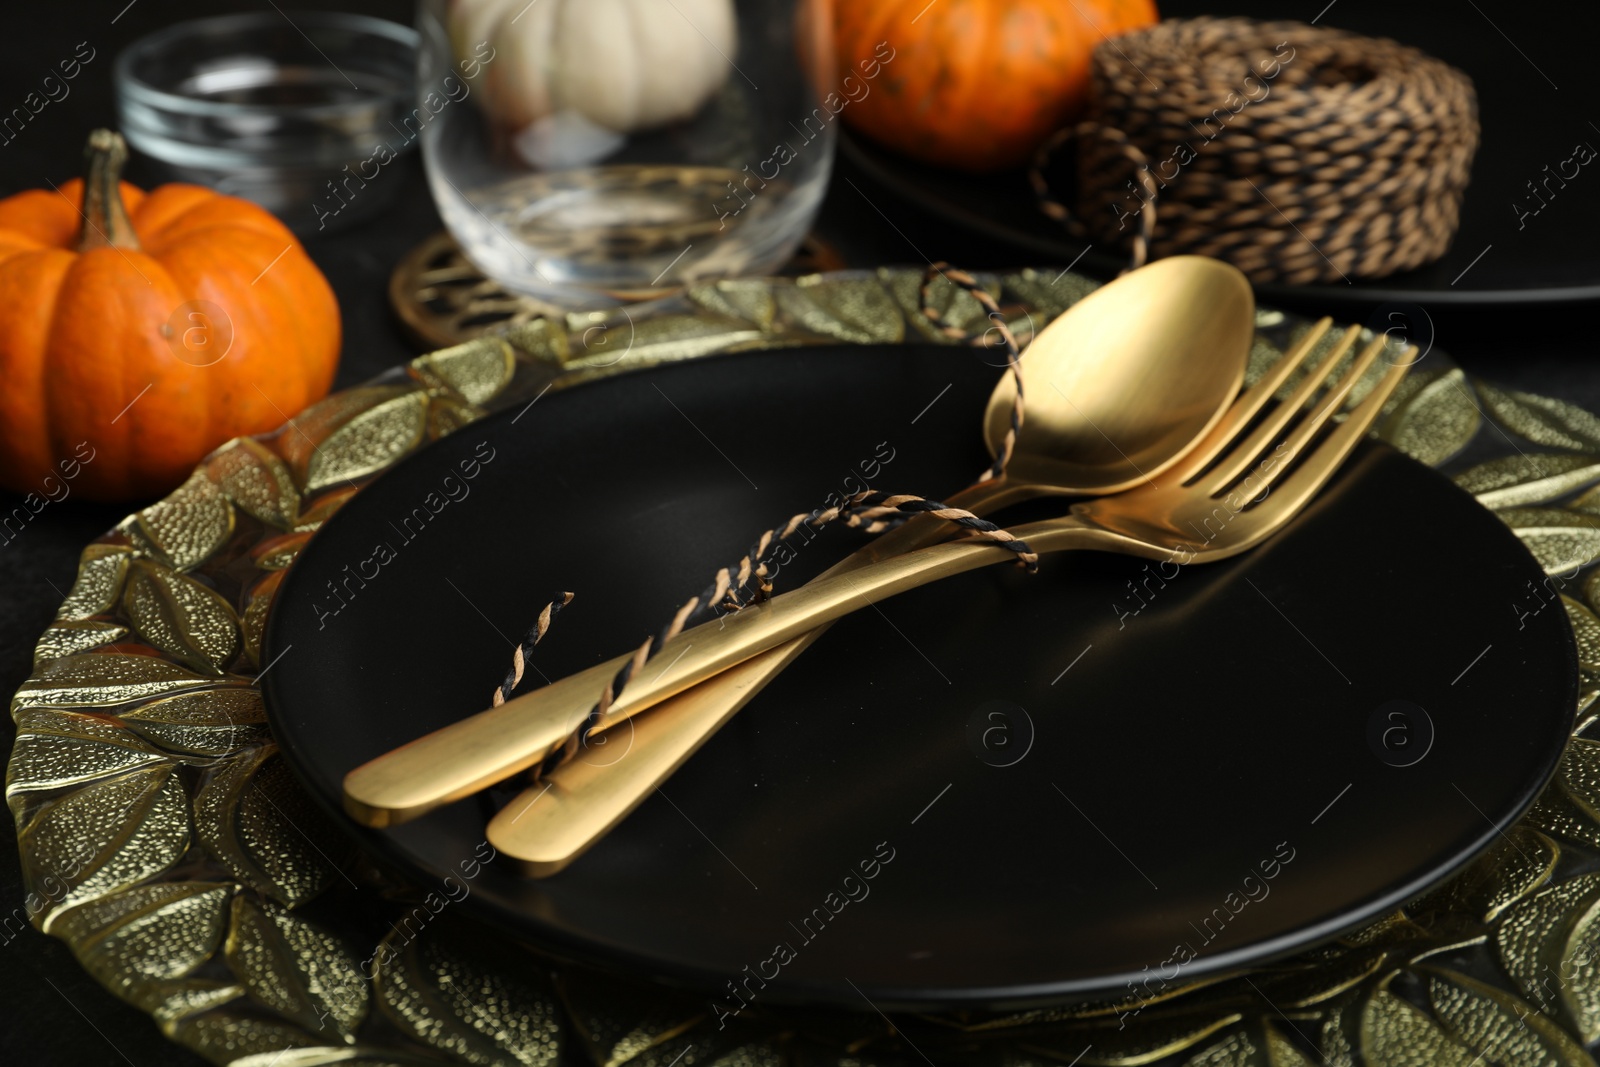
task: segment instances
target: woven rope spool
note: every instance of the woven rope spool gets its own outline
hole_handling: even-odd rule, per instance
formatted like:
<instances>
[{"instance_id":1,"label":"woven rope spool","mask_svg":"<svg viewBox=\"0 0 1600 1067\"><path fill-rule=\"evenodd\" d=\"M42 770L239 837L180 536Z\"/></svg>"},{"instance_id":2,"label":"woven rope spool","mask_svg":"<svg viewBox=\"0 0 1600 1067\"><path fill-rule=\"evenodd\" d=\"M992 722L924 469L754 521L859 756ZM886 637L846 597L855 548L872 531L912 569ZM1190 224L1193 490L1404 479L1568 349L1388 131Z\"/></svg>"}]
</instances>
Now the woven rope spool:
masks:
<instances>
[{"instance_id":1,"label":"woven rope spool","mask_svg":"<svg viewBox=\"0 0 1600 1067\"><path fill-rule=\"evenodd\" d=\"M1149 230L1149 255L1205 254L1232 262L1256 282L1309 283L1380 277L1424 264L1442 255L1453 238L1479 135L1475 92L1467 75L1411 47L1330 28L1237 18L1169 20L1100 45L1093 60L1093 100L1089 119L1076 127L1078 183L1075 217L1098 243L1132 242L1135 259L1141 259L1140 222ZM1159 211L1144 210L1152 186Z\"/></svg>"}]
</instances>

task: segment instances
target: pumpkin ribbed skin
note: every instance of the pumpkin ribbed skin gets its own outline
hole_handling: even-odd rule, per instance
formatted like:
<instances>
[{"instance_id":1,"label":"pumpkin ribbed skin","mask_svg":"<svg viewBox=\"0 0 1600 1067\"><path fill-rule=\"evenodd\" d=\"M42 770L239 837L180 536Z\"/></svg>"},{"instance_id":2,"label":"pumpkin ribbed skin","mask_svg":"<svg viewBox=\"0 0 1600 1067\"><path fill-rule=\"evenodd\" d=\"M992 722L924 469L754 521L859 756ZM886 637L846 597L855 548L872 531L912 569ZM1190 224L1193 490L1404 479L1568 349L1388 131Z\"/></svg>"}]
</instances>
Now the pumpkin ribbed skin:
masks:
<instances>
[{"instance_id":1,"label":"pumpkin ribbed skin","mask_svg":"<svg viewBox=\"0 0 1600 1067\"><path fill-rule=\"evenodd\" d=\"M1158 17L1153 0L936 0L851 0L835 5L837 51L844 73L857 73L883 41L895 50L868 95L842 112L850 125L883 144L921 161L969 171L989 171L1022 165L1049 135L1080 115L1089 91L1091 54L1102 39L1155 23Z\"/></svg>"},{"instance_id":2,"label":"pumpkin ribbed skin","mask_svg":"<svg viewBox=\"0 0 1600 1067\"><path fill-rule=\"evenodd\" d=\"M181 482L204 455L231 437L268 431L328 392L341 348L339 310L329 285L284 225L257 205L194 185L170 184L146 194L128 183L117 183L135 241L78 250L89 229L82 212L85 182L75 179L55 191L29 190L0 201L0 485L22 492L38 492L66 457L93 455L71 481L71 493L102 501L158 496ZM169 344L174 313L191 301L209 301L231 319L232 341L224 357L207 367Z\"/></svg>"}]
</instances>

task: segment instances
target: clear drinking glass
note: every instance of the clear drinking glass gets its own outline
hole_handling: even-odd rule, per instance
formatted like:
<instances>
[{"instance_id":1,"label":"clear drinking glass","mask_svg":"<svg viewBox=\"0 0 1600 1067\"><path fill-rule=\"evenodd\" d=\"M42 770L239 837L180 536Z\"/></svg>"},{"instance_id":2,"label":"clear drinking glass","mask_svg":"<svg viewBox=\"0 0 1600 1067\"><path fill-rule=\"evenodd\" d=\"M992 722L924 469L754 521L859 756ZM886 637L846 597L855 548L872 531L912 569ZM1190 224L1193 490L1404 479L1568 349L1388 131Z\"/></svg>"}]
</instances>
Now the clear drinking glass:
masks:
<instances>
[{"instance_id":1,"label":"clear drinking glass","mask_svg":"<svg viewBox=\"0 0 1600 1067\"><path fill-rule=\"evenodd\" d=\"M831 0L422 0L420 7L419 106L405 133L419 138L434 199L459 246L476 267L510 289L570 307L597 307L653 296L695 279L771 272L787 261L815 218L831 171L838 114L824 104L833 70Z\"/></svg>"},{"instance_id":2,"label":"clear drinking glass","mask_svg":"<svg viewBox=\"0 0 1600 1067\"><path fill-rule=\"evenodd\" d=\"M402 184L392 179L378 180L378 168L410 147L394 135L395 124L412 114L418 34L405 25L350 13L263 11L201 18L165 27L137 40L120 53L114 66L118 125L132 146L163 165L170 179L207 185L261 204L302 235L309 235L366 218L388 205Z\"/></svg>"}]
</instances>

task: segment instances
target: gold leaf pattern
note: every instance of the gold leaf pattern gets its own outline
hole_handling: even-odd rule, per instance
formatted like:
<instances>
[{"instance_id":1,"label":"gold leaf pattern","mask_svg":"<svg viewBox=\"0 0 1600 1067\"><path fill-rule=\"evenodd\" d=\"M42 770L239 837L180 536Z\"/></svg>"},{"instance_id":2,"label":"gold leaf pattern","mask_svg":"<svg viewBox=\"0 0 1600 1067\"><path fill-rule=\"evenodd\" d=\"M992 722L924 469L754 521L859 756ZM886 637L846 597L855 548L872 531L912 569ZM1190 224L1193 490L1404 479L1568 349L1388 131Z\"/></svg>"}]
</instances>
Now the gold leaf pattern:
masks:
<instances>
[{"instance_id":1,"label":"gold leaf pattern","mask_svg":"<svg viewBox=\"0 0 1600 1067\"><path fill-rule=\"evenodd\" d=\"M1424 385L1394 410L1380 425L1377 435L1401 451L1430 466L1436 466L1444 462L1470 442L1481 424L1480 412L1460 369L1451 369Z\"/></svg>"},{"instance_id":2,"label":"gold leaf pattern","mask_svg":"<svg viewBox=\"0 0 1600 1067\"><path fill-rule=\"evenodd\" d=\"M95 716L26 708L16 716L17 736L8 775L6 793L8 800L22 793L79 785L99 778L163 762L166 757L114 722Z\"/></svg>"},{"instance_id":3,"label":"gold leaf pattern","mask_svg":"<svg viewBox=\"0 0 1600 1067\"><path fill-rule=\"evenodd\" d=\"M1563 505L1568 509L1582 514L1600 516L1600 486L1596 486L1585 491Z\"/></svg>"},{"instance_id":4,"label":"gold leaf pattern","mask_svg":"<svg viewBox=\"0 0 1600 1067\"><path fill-rule=\"evenodd\" d=\"M1387 981L1376 989L1366 1002L1361 1021L1361 1045L1363 1056L1370 1064L1392 1067L1474 1067L1481 1059L1447 1034L1422 1010L1390 992Z\"/></svg>"},{"instance_id":5,"label":"gold leaf pattern","mask_svg":"<svg viewBox=\"0 0 1600 1067\"><path fill-rule=\"evenodd\" d=\"M560 1030L556 1000L544 982L505 966L502 953L472 953L443 945L428 926L417 938L405 939L396 930L386 937L377 954L377 994L391 1020L418 1040L470 1064L516 1063L534 1067L550 1067L560 1055Z\"/></svg>"},{"instance_id":6,"label":"gold leaf pattern","mask_svg":"<svg viewBox=\"0 0 1600 1067\"><path fill-rule=\"evenodd\" d=\"M1448 367L1435 367L1424 370L1414 370L1400 381L1382 408L1379 426L1399 409L1409 403L1423 390L1444 378L1450 372Z\"/></svg>"},{"instance_id":7,"label":"gold leaf pattern","mask_svg":"<svg viewBox=\"0 0 1600 1067\"><path fill-rule=\"evenodd\" d=\"M249 591L244 611L240 619L240 627L244 641L246 654L253 665L260 667L260 651L269 610L285 572L279 570L266 576Z\"/></svg>"},{"instance_id":8,"label":"gold leaf pattern","mask_svg":"<svg viewBox=\"0 0 1600 1067\"><path fill-rule=\"evenodd\" d=\"M1407 907L1408 914L1432 921L1434 913L1468 915L1483 923L1495 922L1503 911L1545 883L1553 872L1560 855L1559 845L1542 834L1524 826L1515 826L1464 871L1442 887Z\"/></svg>"},{"instance_id":9,"label":"gold leaf pattern","mask_svg":"<svg viewBox=\"0 0 1600 1067\"><path fill-rule=\"evenodd\" d=\"M1553 886L1515 908L1497 934L1500 959L1526 998L1552 1016L1559 1015L1562 1009L1585 1045L1600 1038L1600 966L1595 957L1600 948L1600 875L1590 873Z\"/></svg>"},{"instance_id":10,"label":"gold leaf pattern","mask_svg":"<svg viewBox=\"0 0 1600 1067\"><path fill-rule=\"evenodd\" d=\"M278 457L263 445L251 438L240 438L230 442L213 454L206 464L207 471L223 492L237 507L264 523L279 529L286 529L294 525L299 509L299 496L290 471Z\"/></svg>"},{"instance_id":11,"label":"gold leaf pattern","mask_svg":"<svg viewBox=\"0 0 1600 1067\"><path fill-rule=\"evenodd\" d=\"M1309 1019L1301 1025L1306 1032L1317 1034L1318 1049L1323 1058L1323 1067L1356 1067L1357 1050L1360 1043L1359 1022L1362 1006L1360 997L1338 999L1323 1008L1320 1031L1315 1029L1316 1019Z\"/></svg>"},{"instance_id":12,"label":"gold leaf pattern","mask_svg":"<svg viewBox=\"0 0 1600 1067\"><path fill-rule=\"evenodd\" d=\"M779 307L803 329L816 335L859 344L897 344L904 336L904 322L892 297L869 272L859 274L812 276L799 279L793 286L777 289Z\"/></svg>"},{"instance_id":13,"label":"gold leaf pattern","mask_svg":"<svg viewBox=\"0 0 1600 1067\"><path fill-rule=\"evenodd\" d=\"M1600 950L1600 909L1593 900L1570 924L1572 928L1558 962L1551 973L1540 978L1542 988L1552 981L1558 986L1562 1000L1579 1038L1587 1046L1600 1039L1600 961L1595 957Z\"/></svg>"},{"instance_id":14,"label":"gold leaf pattern","mask_svg":"<svg viewBox=\"0 0 1600 1067\"><path fill-rule=\"evenodd\" d=\"M769 332L773 327L777 310L777 303L770 285L759 279L726 279L713 282L692 284L686 291L687 298L713 314L732 319L742 319L752 324L763 332Z\"/></svg>"},{"instance_id":15,"label":"gold leaf pattern","mask_svg":"<svg viewBox=\"0 0 1600 1067\"><path fill-rule=\"evenodd\" d=\"M491 399L510 383L517 365L511 344L501 337L483 337L421 356L411 364L411 372L426 383L440 383L452 390L470 405L482 405Z\"/></svg>"},{"instance_id":16,"label":"gold leaf pattern","mask_svg":"<svg viewBox=\"0 0 1600 1067\"><path fill-rule=\"evenodd\" d=\"M172 988L162 981L185 978L213 956L222 943L227 903L234 891L232 885L216 883L174 882L133 887L72 909L59 916L56 932L79 945L78 956L87 969L116 994L148 1011L171 998Z\"/></svg>"},{"instance_id":17,"label":"gold leaf pattern","mask_svg":"<svg viewBox=\"0 0 1600 1067\"><path fill-rule=\"evenodd\" d=\"M95 648L116 641L130 632L126 626L116 623L93 620L70 620L56 623L46 630L35 646L34 663L36 667L47 661L87 652Z\"/></svg>"},{"instance_id":18,"label":"gold leaf pattern","mask_svg":"<svg viewBox=\"0 0 1600 1067\"><path fill-rule=\"evenodd\" d=\"M1092 1027L1084 1027L1058 1036L1059 1048L1036 1038L1019 1042L1018 1048L1066 1062L1082 1051L1081 1063L1098 1067L1117 1067L1149 1063L1191 1048L1242 1019L1242 1013L1219 1008L1215 1011L1156 1015L1148 1020L1140 1019L1138 1025L1121 1025L1116 1021ZM1090 1042L1089 1050L1083 1051L1084 1041Z\"/></svg>"},{"instance_id":19,"label":"gold leaf pattern","mask_svg":"<svg viewBox=\"0 0 1600 1067\"><path fill-rule=\"evenodd\" d=\"M234 898L226 949L226 960L252 996L277 1013L313 1033L350 1043L368 1008L368 981L345 942L270 901L258 903L246 894Z\"/></svg>"},{"instance_id":20,"label":"gold leaf pattern","mask_svg":"<svg viewBox=\"0 0 1600 1067\"><path fill-rule=\"evenodd\" d=\"M274 449L289 466L295 482L308 495L307 481L309 465L324 443L344 425L370 409L404 396L425 393L417 384L398 384L366 385L332 394L296 415L270 437Z\"/></svg>"},{"instance_id":21,"label":"gold leaf pattern","mask_svg":"<svg viewBox=\"0 0 1600 1067\"><path fill-rule=\"evenodd\" d=\"M330 434L308 459L306 470L306 489L313 491L373 474L391 464L421 443L425 435L428 400L425 391L407 391L351 417Z\"/></svg>"},{"instance_id":22,"label":"gold leaf pattern","mask_svg":"<svg viewBox=\"0 0 1600 1067\"><path fill-rule=\"evenodd\" d=\"M1569 597L1563 596L1562 601L1575 637L1580 665L1593 670L1600 670L1600 619L1584 605Z\"/></svg>"},{"instance_id":23,"label":"gold leaf pattern","mask_svg":"<svg viewBox=\"0 0 1600 1067\"><path fill-rule=\"evenodd\" d=\"M1595 704L1600 698L1600 672L1580 665L1579 672L1579 693L1577 705L1578 714L1574 730L1574 734L1582 734L1600 715L1600 705Z\"/></svg>"},{"instance_id":24,"label":"gold leaf pattern","mask_svg":"<svg viewBox=\"0 0 1600 1067\"><path fill-rule=\"evenodd\" d=\"M185 693L148 702L120 715L121 722L133 733L163 748L181 755L215 757L229 754L269 739L263 702L258 689L240 688Z\"/></svg>"},{"instance_id":25,"label":"gold leaf pattern","mask_svg":"<svg viewBox=\"0 0 1600 1067\"><path fill-rule=\"evenodd\" d=\"M1507 508L1495 513L1517 534L1548 574L1566 576L1600 557L1600 519L1579 515L1560 508Z\"/></svg>"},{"instance_id":26,"label":"gold leaf pattern","mask_svg":"<svg viewBox=\"0 0 1600 1067\"><path fill-rule=\"evenodd\" d=\"M427 412L426 431L429 440L436 440L478 420L483 415L482 411L451 397L446 396L433 398L429 403Z\"/></svg>"},{"instance_id":27,"label":"gold leaf pattern","mask_svg":"<svg viewBox=\"0 0 1600 1067\"><path fill-rule=\"evenodd\" d=\"M1002 280L1002 291L1007 302L1020 304L1030 311L1036 327L1040 329L1098 287L1099 283L1085 276L1063 272L1041 271L1030 268L1005 276Z\"/></svg>"},{"instance_id":28,"label":"gold leaf pattern","mask_svg":"<svg viewBox=\"0 0 1600 1067\"><path fill-rule=\"evenodd\" d=\"M1303 1008L1325 1001L1359 985L1383 966L1386 957L1380 952L1351 953L1318 965L1278 974L1270 974L1253 979L1259 994L1284 1009Z\"/></svg>"},{"instance_id":29,"label":"gold leaf pattern","mask_svg":"<svg viewBox=\"0 0 1600 1067\"><path fill-rule=\"evenodd\" d=\"M1509 1062L1560 1065L1564 1067L1592 1067L1594 1062L1572 1037L1536 1010L1510 994L1460 973L1432 971L1428 982L1429 1000L1449 1031L1465 1045Z\"/></svg>"},{"instance_id":30,"label":"gold leaf pattern","mask_svg":"<svg viewBox=\"0 0 1600 1067\"><path fill-rule=\"evenodd\" d=\"M1263 1062L1263 1050L1254 1043L1247 1032L1238 1030L1184 1061L1184 1067L1256 1067Z\"/></svg>"},{"instance_id":31,"label":"gold leaf pattern","mask_svg":"<svg viewBox=\"0 0 1600 1067\"><path fill-rule=\"evenodd\" d=\"M586 341L583 350L574 351L567 364L569 371L612 373L623 364L644 366L696 358L762 339L762 333L741 320L705 314L669 316L658 319L614 322L612 313L597 312L590 316L572 315L571 333Z\"/></svg>"},{"instance_id":32,"label":"gold leaf pattern","mask_svg":"<svg viewBox=\"0 0 1600 1067\"><path fill-rule=\"evenodd\" d=\"M1475 382L1486 409L1491 416L1510 431L1539 445L1581 451L1600 452L1600 418L1571 403L1511 390L1504 390L1485 382Z\"/></svg>"},{"instance_id":33,"label":"gold leaf pattern","mask_svg":"<svg viewBox=\"0 0 1600 1067\"><path fill-rule=\"evenodd\" d=\"M293 1049L318 1049L322 1044L312 1035L289 1024L262 1015L236 1010L229 1004L212 1010L180 1019L168 1029L168 1036L214 1063L235 1066L252 1057L260 1057L255 1063L262 1067L275 1062L281 1067L295 1062Z\"/></svg>"},{"instance_id":34,"label":"gold leaf pattern","mask_svg":"<svg viewBox=\"0 0 1600 1067\"><path fill-rule=\"evenodd\" d=\"M1538 453L1530 455L1518 454L1481 463L1455 476L1454 481L1462 488L1475 495L1484 506L1492 508L1507 508L1546 503L1600 479L1600 457L1571 453Z\"/></svg>"},{"instance_id":35,"label":"gold leaf pattern","mask_svg":"<svg viewBox=\"0 0 1600 1067\"><path fill-rule=\"evenodd\" d=\"M508 328L501 335L520 353L518 362L528 362L554 367L561 367L567 362L570 355L569 341L561 325L548 318L534 318ZM521 355L528 357L524 360Z\"/></svg>"},{"instance_id":36,"label":"gold leaf pattern","mask_svg":"<svg viewBox=\"0 0 1600 1067\"><path fill-rule=\"evenodd\" d=\"M724 1051L719 1050L715 1057L707 1060L707 1067L784 1067L789 1062L781 1043L776 1040L754 1040ZM638 1067L670 1067L671 1061L658 1056L652 1059L640 1062Z\"/></svg>"},{"instance_id":37,"label":"gold leaf pattern","mask_svg":"<svg viewBox=\"0 0 1600 1067\"><path fill-rule=\"evenodd\" d=\"M214 1009L244 996L244 988L237 983L196 978L190 978L183 981L141 983L135 987L135 995L140 1002L153 1001L153 1005L147 1009L165 1034L171 1035L178 1021L190 1016Z\"/></svg>"},{"instance_id":38,"label":"gold leaf pattern","mask_svg":"<svg viewBox=\"0 0 1600 1067\"><path fill-rule=\"evenodd\" d=\"M1600 851L1600 743L1574 736L1564 752L1552 787L1546 789L1524 819L1526 825Z\"/></svg>"},{"instance_id":39,"label":"gold leaf pattern","mask_svg":"<svg viewBox=\"0 0 1600 1067\"><path fill-rule=\"evenodd\" d=\"M918 340L949 343L949 339L929 321L920 309L921 272L883 268L878 271L879 279L885 284L905 321L911 323ZM988 327L987 312L971 294L940 277L935 279L929 287L929 306L938 312L946 322L966 332L981 332ZM979 274L974 276L980 286L992 293L996 291L998 279L991 275Z\"/></svg>"},{"instance_id":40,"label":"gold leaf pattern","mask_svg":"<svg viewBox=\"0 0 1600 1067\"><path fill-rule=\"evenodd\" d=\"M1571 800L1563 790L1546 790L1524 818L1525 823L1553 836L1600 850L1600 826L1596 826Z\"/></svg>"},{"instance_id":41,"label":"gold leaf pattern","mask_svg":"<svg viewBox=\"0 0 1600 1067\"><path fill-rule=\"evenodd\" d=\"M1600 742L1575 737L1569 742L1557 770L1557 782L1563 792L1593 820L1600 824Z\"/></svg>"},{"instance_id":42,"label":"gold leaf pattern","mask_svg":"<svg viewBox=\"0 0 1600 1067\"><path fill-rule=\"evenodd\" d=\"M207 559L229 539L234 527L234 515L232 506L220 487L202 469L195 471L185 483L167 497L139 513L136 526L149 543L172 568L179 571L192 569Z\"/></svg>"},{"instance_id":43,"label":"gold leaf pattern","mask_svg":"<svg viewBox=\"0 0 1600 1067\"><path fill-rule=\"evenodd\" d=\"M1501 961L1527 1001L1549 1012L1555 1010L1557 989L1548 983L1550 965L1560 963L1575 912L1588 909L1600 896L1600 874L1579 876L1549 887L1510 910L1496 932L1496 947Z\"/></svg>"},{"instance_id":44,"label":"gold leaf pattern","mask_svg":"<svg viewBox=\"0 0 1600 1067\"><path fill-rule=\"evenodd\" d=\"M221 674L239 648L239 630L232 608L224 598L191 577L156 567L147 561L137 561L129 571L123 601L138 634L155 647L197 670Z\"/></svg>"},{"instance_id":45,"label":"gold leaf pattern","mask_svg":"<svg viewBox=\"0 0 1600 1067\"><path fill-rule=\"evenodd\" d=\"M19 689L13 700L13 709L41 706L64 708L83 707L111 707L125 702L215 683L215 678L197 674L187 668L149 656L107 653L92 653L67 657L47 663Z\"/></svg>"},{"instance_id":46,"label":"gold leaf pattern","mask_svg":"<svg viewBox=\"0 0 1600 1067\"><path fill-rule=\"evenodd\" d=\"M1306 1057L1268 1021L1262 1020L1259 1030L1241 1029L1234 1031L1222 1040L1186 1060L1184 1067L1312 1067L1313 1061Z\"/></svg>"},{"instance_id":47,"label":"gold leaf pattern","mask_svg":"<svg viewBox=\"0 0 1600 1067\"><path fill-rule=\"evenodd\" d=\"M64 908L135 885L172 867L188 847L190 836L182 783L170 765L140 768L114 778L90 783L40 809L18 835L23 849L24 875L31 892L44 894L48 904L34 919L47 934L54 918Z\"/></svg>"},{"instance_id":48,"label":"gold leaf pattern","mask_svg":"<svg viewBox=\"0 0 1600 1067\"><path fill-rule=\"evenodd\" d=\"M275 537L271 537L259 543L251 552L251 558L258 569L271 571L288 569L310 538L309 532L294 532Z\"/></svg>"},{"instance_id":49,"label":"gold leaf pattern","mask_svg":"<svg viewBox=\"0 0 1600 1067\"><path fill-rule=\"evenodd\" d=\"M286 905L294 906L317 895L343 876L332 858L348 852L350 843L333 829L289 777L274 746L269 745L220 762L193 799L196 833L209 852L241 882Z\"/></svg>"},{"instance_id":50,"label":"gold leaf pattern","mask_svg":"<svg viewBox=\"0 0 1600 1067\"><path fill-rule=\"evenodd\" d=\"M273 1053L264 1052L241 1057L230 1062L229 1067L352 1067L441 1067L444 1061L396 1052L392 1050L331 1047L286 1049Z\"/></svg>"},{"instance_id":51,"label":"gold leaf pattern","mask_svg":"<svg viewBox=\"0 0 1600 1067\"><path fill-rule=\"evenodd\" d=\"M118 600L128 564L133 555L128 548L116 545L94 544L87 547L80 561L77 577L73 587L57 612L57 620L84 620L109 610Z\"/></svg>"}]
</instances>

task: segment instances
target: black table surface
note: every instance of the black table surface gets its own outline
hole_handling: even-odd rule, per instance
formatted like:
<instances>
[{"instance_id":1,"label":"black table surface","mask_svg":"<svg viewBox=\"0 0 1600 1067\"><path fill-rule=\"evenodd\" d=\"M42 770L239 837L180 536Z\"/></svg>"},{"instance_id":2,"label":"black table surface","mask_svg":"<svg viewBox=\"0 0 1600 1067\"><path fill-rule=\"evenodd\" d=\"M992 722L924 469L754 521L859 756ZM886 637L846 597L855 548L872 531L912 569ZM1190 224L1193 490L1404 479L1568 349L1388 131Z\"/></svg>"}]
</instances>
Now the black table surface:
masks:
<instances>
[{"instance_id":1,"label":"black table surface","mask_svg":"<svg viewBox=\"0 0 1600 1067\"><path fill-rule=\"evenodd\" d=\"M75 0L11 6L0 42L0 112L10 113L55 65L85 42L95 53L63 100L50 103L14 139L0 145L0 197L77 175L88 130L114 122L110 68L118 51L133 39L178 20L231 11L320 6L253 0ZM1437 0L1405 6L1381 0L1162 0L1166 15L1210 13L1311 21L1397 38L1448 58L1466 53L1498 55L1508 77L1499 91L1515 92L1528 108L1559 107L1571 113L1576 129L1600 114L1600 74L1586 49L1564 39L1558 10L1533 21L1508 0ZM78 966L61 942L8 923L0 937L0 1059L11 1063L198 1066L203 1061L164 1039L148 1017L108 994ZM357 227L307 241L308 251L335 288L344 319L345 345L336 388L349 387L417 354L386 305L388 272L401 255L441 226L414 156L384 179L404 184L392 209ZM1439 345L1475 374L1600 410L1600 368L1594 367L1597 305L1556 309L1428 308ZM31 650L72 583L81 547L134 509L131 505L94 505L69 499L42 511L21 536L0 546L0 693L11 694L30 672ZM1028 265L1028 256L920 213L882 192L841 158L815 231L854 267L945 259L973 269ZM12 823L0 819L0 913L20 915L24 896ZM410 23L414 6L402 0L338 0L335 7ZM7 752L14 732L9 718L0 717ZM1599 186L1571 190L1574 196L1600 196ZM136 159L129 179L149 184ZM17 501L0 492L0 513ZM1594 242L1600 235L1573 233L1570 239Z\"/></svg>"}]
</instances>

